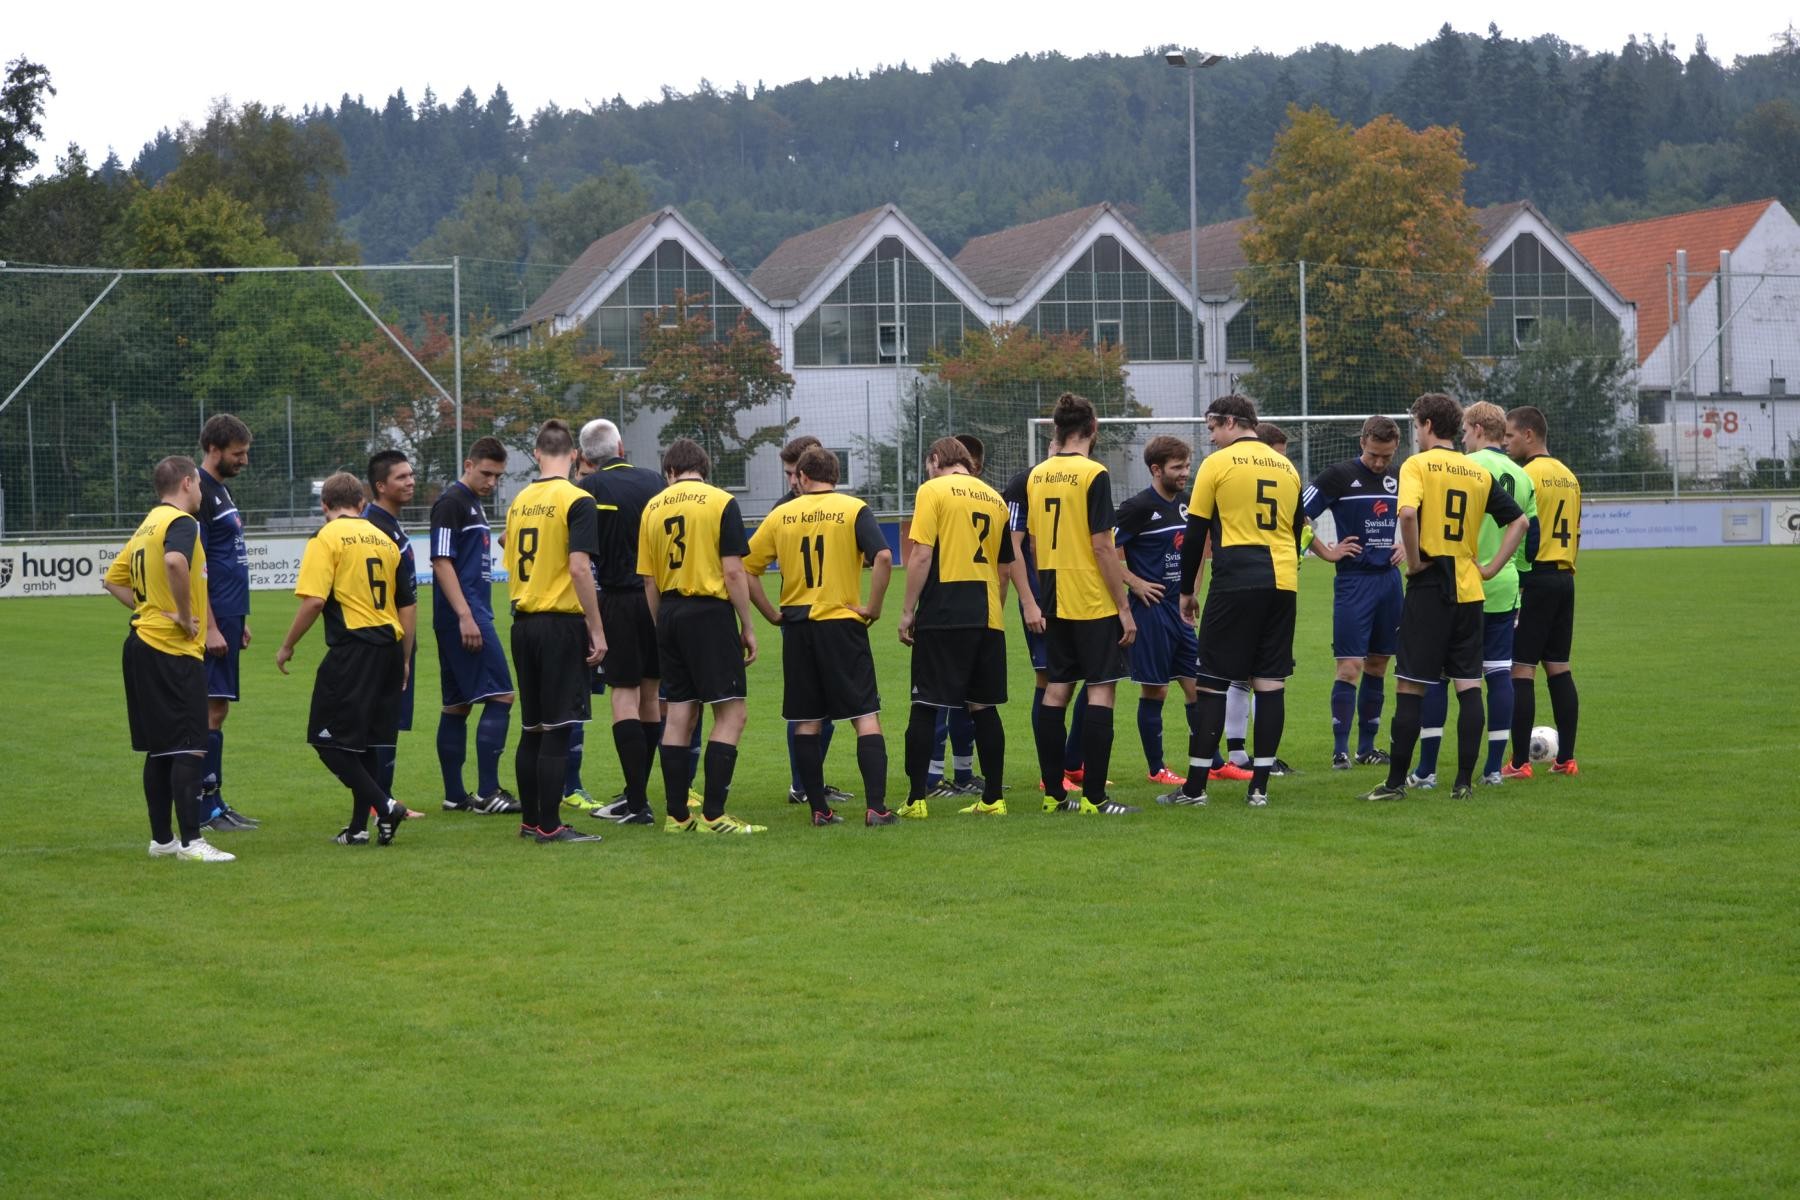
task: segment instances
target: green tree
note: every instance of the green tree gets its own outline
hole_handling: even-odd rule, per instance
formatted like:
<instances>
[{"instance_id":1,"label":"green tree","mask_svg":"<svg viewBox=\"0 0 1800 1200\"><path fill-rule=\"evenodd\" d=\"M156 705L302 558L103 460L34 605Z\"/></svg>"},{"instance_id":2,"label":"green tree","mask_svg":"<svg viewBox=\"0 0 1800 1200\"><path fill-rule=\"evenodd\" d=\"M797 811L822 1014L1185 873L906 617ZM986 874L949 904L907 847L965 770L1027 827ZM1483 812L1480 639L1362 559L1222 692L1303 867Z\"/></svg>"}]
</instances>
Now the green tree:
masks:
<instances>
[{"instance_id":1,"label":"green tree","mask_svg":"<svg viewBox=\"0 0 1800 1200\"><path fill-rule=\"evenodd\" d=\"M120 246L124 264L136 268L172 268L295 265L295 256L264 229L261 219L248 205L215 187L197 195L166 181L151 188L138 187L120 223Z\"/></svg>"},{"instance_id":2,"label":"green tree","mask_svg":"<svg viewBox=\"0 0 1800 1200\"><path fill-rule=\"evenodd\" d=\"M56 94L46 67L29 61L22 55L8 62L4 81L0 83L0 212L4 212L17 194L21 177L38 163L38 155L31 144L42 137L41 118L45 109L45 96Z\"/></svg>"},{"instance_id":3,"label":"green tree","mask_svg":"<svg viewBox=\"0 0 1800 1200\"><path fill-rule=\"evenodd\" d=\"M668 413L658 437L663 446L680 436L699 440L714 460L714 480L724 486L741 482L749 459L761 446L779 444L799 418L741 429L743 415L785 401L792 393L794 378L782 369L779 352L767 338L753 330L743 316L730 332L721 338L704 311L702 295L690 296L677 292L677 303L645 318L643 368L637 375L628 417L649 409Z\"/></svg>"},{"instance_id":4,"label":"green tree","mask_svg":"<svg viewBox=\"0 0 1800 1200\"><path fill-rule=\"evenodd\" d=\"M1240 274L1239 285L1255 321L1254 369L1244 386L1271 411L1296 412L1301 385L1299 263L1307 263L1306 317L1307 365L1312 412L1383 412L1450 383L1462 368L1462 346L1489 304L1473 212L1463 200L1463 179L1469 168L1456 130L1432 127L1416 133L1387 115L1354 130L1322 109L1292 110L1266 164L1248 177L1252 224L1242 243L1252 267Z\"/></svg>"},{"instance_id":5,"label":"green tree","mask_svg":"<svg viewBox=\"0 0 1800 1200\"><path fill-rule=\"evenodd\" d=\"M1775 196L1791 211L1800 210L1800 109L1784 97L1759 104L1739 122L1738 132L1742 147L1734 181L1738 196L1747 199Z\"/></svg>"},{"instance_id":6,"label":"green tree","mask_svg":"<svg viewBox=\"0 0 1800 1200\"><path fill-rule=\"evenodd\" d=\"M1636 354L1614 334L1600 336L1556 321L1539 327L1517 355L1500 359L1490 374L1469 390L1506 409L1530 404L1542 409L1553 432L1553 452L1579 475L1586 476L1593 491L1608 490L1604 475L1629 472L1631 478L1617 480L1612 487L1664 487L1668 468L1653 453L1647 442L1647 430L1634 421Z\"/></svg>"},{"instance_id":7,"label":"green tree","mask_svg":"<svg viewBox=\"0 0 1800 1200\"><path fill-rule=\"evenodd\" d=\"M607 163L599 173L561 192L549 187L539 193L531 207L533 234L529 255L534 261L562 264L572 263L593 241L637 219L652 207L648 192L633 171Z\"/></svg>"},{"instance_id":8,"label":"green tree","mask_svg":"<svg viewBox=\"0 0 1800 1200\"><path fill-rule=\"evenodd\" d=\"M0 214L0 258L15 261L81 266L103 265L115 243L119 223L132 196L124 180L89 169L82 150L71 144L66 156L58 159L55 173L27 184Z\"/></svg>"},{"instance_id":9,"label":"green tree","mask_svg":"<svg viewBox=\"0 0 1800 1200\"><path fill-rule=\"evenodd\" d=\"M513 262L525 259L529 242L530 211L525 202L522 182L516 175L498 176L493 171L483 171L476 176L470 191L461 198L455 211L441 219L430 237L416 246L412 254L414 261L441 261L457 255Z\"/></svg>"},{"instance_id":10,"label":"green tree","mask_svg":"<svg viewBox=\"0 0 1800 1200\"><path fill-rule=\"evenodd\" d=\"M266 230L298 264L315 265L356 261L356 248L341 235L331 188L347 169L341 141L331 126L315 121L296 122L279 109L251 102L234 111L225 102L215 106L202 128L184 127L180 135L184 157L164 182L198 197L217 190L235 199L258 217Z\"/></svg>"}]
</instances>

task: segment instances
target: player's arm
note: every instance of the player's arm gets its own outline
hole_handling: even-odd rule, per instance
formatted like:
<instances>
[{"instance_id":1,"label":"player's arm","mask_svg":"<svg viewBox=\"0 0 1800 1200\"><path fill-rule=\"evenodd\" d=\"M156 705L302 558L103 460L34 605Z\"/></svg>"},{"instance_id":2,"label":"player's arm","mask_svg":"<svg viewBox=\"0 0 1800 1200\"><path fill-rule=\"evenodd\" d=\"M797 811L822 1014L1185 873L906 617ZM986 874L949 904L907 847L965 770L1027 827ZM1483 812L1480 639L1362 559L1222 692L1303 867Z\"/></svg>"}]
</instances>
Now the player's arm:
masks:
<instances>
[{"instance_id":1,"label":"player's arm","mask_svg":"<svg viewBox=\"0 0 1800 1200\"><path fill-rule=\"evenodd\" d=\"M782 625L782 619L779 609L770 599L761 578L776 559L774 540L775 522L766 518L749 539L749 553L743 559L744 570L758 581L746 587L753 606L773 625Z\"/></svg>"},{"instance_id":2,"label":"player's arm","mask_svg":"<svg viewBox=\"0 0 1800 1200\"><path fill-rule=\"evenodd\" d=\"M460 637L463 648L470 653L479 653L483 647L483 638L456 573L454 558L450 553L454 539L460 536L461 528L434 521L430 534L433 553L431 561L433 580L438 599L447 604L457 616Z\"/></svg>"},{"instance_id":3,"label":"player's arm","mask_svg":"<svg viewBox=\"0 0 1800 1200\"><path fill-rule=\"evenodd\" d=\"M749 540L746 536L741 512L735 498L728 501L721 515L718 538L722 572L728 596L736 612L740 626L740 641L746 665L754 663L757 656L757 643L750 613L749 582L742 559L749 553Z\"/></svg>"},{"instance_id":4,"label":"player's arm","mask_svg":"<svg viewBox=\"0 0 1800 1200\"><path fill-rule=\"evenodd\" d=\"M908 553L905 566L906 577L904 585L902 614L898 626L898 636L901 643L909 646L914 643L914 629L916 621L916 610L936 551L932 544L914 540Z\"/></svg>"},{"instance_id":5,"label":"player's arm","mask_svg":"<svg viewBox=\"0 0 1800 1200\"><path fill-rule=\"evenodd\" d=\"M1124 580L1124 568L1120 559L1113 551L1111 529L1107 528L1091 534L1091 542L1100 573L1118 609L1122 628L1121 645L1129 646L1136 638L1135 620L1130 612Z\"/></svg>"},{"instance_id":6,"label":"player's arm","mask_svg":"<svg viewBox=\"0 0 1800 1200\"><path fill-rule=\"evenodd\" d=\"M1342 494L1333 469L1329 468L1311 484L1305 487L1301 495L1301 511L1310 529L1312 520L1325 513ZM1336 543L1327 543L1315 536L1310 544L1311 552L1322 560L1334 563L1361 553L1360 540L1354 536L1344 538Z\"/></svg>"},{"instance_id":7,"label":"player's arm","mask_svg":"<svg viewBox=\"0 0 1800 1200\"><path fill-rule=\"evenodd\" d=\"M296 645L308 632L324 609L326 598L317 596L303 596L290 629L276 655L276 665L282 674L288 674L287 663L293 658Z\"/></svg>"},{"instance_id":8,"label":"player's arm","mask_svg":"<svg viewBox=\"0 0 1800 1200\"><path fill-rule=\"evenodd\" d=\"M175 605L175 611L169 615L191 638L198 630L198 622L191 605L190 586L191 561L198 532L198 525L191 516L172 521L164 535L165 546L164 561L166 575Z\"/></svg>"},{"instance_id":9,"label":"player's arm","mask_svg":"<svg viewBox=\"0 0 1800 1200\"><path fill-rule=\"evenodd\" d=\"M577 599L581 606L587 629L588 643L587 666L598 666L607 650L604 630L598 604L592 553L584 548L598 545L597 510L593 496L584 492L581 496L571 502L567 516L568 528L568 569Z\"/></svg>"},{"instance_id":10,"label":"player's arm","mask_svg":"<svg viewBox=\"0 0 1800 1200\"><path fill-rule=\"evenodd\" d=\"M115 556L101 580L101 585L104 590L129 609L135 610L137 601L135 592L131 586L128 554L124 549Z\"/></svg>"},{"instance_id":11,"label":"player's arm","mask_svg":"<svg viewBox=\"0 0 1800 1200\"><path fill-rule=\"evenodd\" d=\"M1403 556L1404 570L1409 577L1423 569L1420 541L1419 507L1424 497L1423 471L1416 458L1410 458L1402 465L1396 497L1397 505L1397 532Z\"/></svg>"},{"instance_id":12,"label":"player's arm","mask_svg":"<svg viewBox=\"0 0 1800 1200\"><path fill-rule=\"evenodd\" d=\"M893 566L893 555L872 511L865 505L857 514L854 530L858 549L871 564L869 595L868 604L855 608L866 622L871 624L879 619L886 593L890 585Z\"/></svg>"},{"instance_id":13,"label":"player's arm","mask_svg":"<svg viewBox=\"0 0 1800 1200\"><path fill-rule=\"evenodd\" d=\"M1045 619L1040 606L1030 590L1026 566L1021 556L1016 555L1006 562L1007 572L1018 592L1025 626L1033 633L1043 633L1045 628Z\"/></svg>"},{"instance_id":14,"label":"player's arm","mask_svg":"<svg viewBox=\"0 0 1800 1200\"><path fill-rule=\"evenodd\" d=\"M1410 576L1418 573L1423 567L1420 549L1418 511L1416 507L1404 506L1399 509L1397 524L1404 555L1405 572Z\"/></svg>"},{"instance_id":15,"label":"player's arm","mask_svg":"<svg viewBox=\"0 0 1800 1200\"><path fill-rule=\"evenodd\" d=\"M746 590L753 607L771 624L778 626L782 624L783 619L778 606L769 596L766 585L762 582L760 572L752 571L746 563L743 568L746 574L754 578L755 582L746 581Z\"/></svg>"}]
</instances>

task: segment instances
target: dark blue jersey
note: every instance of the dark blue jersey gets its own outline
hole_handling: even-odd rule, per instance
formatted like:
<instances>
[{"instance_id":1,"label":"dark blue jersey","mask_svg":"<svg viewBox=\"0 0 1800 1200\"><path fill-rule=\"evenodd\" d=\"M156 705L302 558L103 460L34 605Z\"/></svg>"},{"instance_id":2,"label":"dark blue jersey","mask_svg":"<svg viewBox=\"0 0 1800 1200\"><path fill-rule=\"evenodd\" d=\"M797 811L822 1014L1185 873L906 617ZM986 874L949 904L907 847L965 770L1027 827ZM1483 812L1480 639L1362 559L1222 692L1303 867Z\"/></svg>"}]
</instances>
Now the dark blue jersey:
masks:
<instances>
[{"instance_id":1,"label":"dark blue jersey","mask_svg":"<svg viewBox=\"0 0 1800 1200\"><path fill-rule=\"evenodd\" d=\"M1390 560L1397 542L1398 470L1392 463L1384 472L1370 469L1359 457L1326 468L1302 494L1302 505L1307 517L1315 518L1330 510L1336 529L1336 542L1352 536L1358 539L1362 551L1337 562L1338 572L1379 573L1398 569Z\"/></svg>"},{"instance_id":2,"label":"dark blue jersey","mask_svg":"<svg viewBox=\"0 0 1800 1200\"><path fill-rule=\"evenodd\" d=\"M493 622L491 595L491 531L480 499L459 479L449 484L434 504L431 513L430 547L432 561L446 560L451 563L470 611L477 621ZM448 602L433 604L434 628L456 630L458 621L455 611Z\"/></svg>"},{"instance_id":3,"label":"dark blue jersey","mask_svg":"<svg viewBox=\"0 0 1800 1200\"><path fill-rule=\"evenodd\" d=\"M394 539L401 552L401 572L405 579L415 584L417 579L416 561L410 538L403 530L398 519L378 504L370 503L365 506L361 516Z\"/></svg>"},{"instance_id":4,"label":"dark blue jersey","mask_svg":"<svg viewBox=\"0 0 1800 1200\"><path fill-rule=\"evenodd\" d=\"M1028 532L1028 505L1027 488L1030 472L1028 468L1017 473L1008 483L1002 492L1002 498L1009 508L1009 537L1012 532L1024 534ZM1034 553L1031 541L1028 536L1021 545L1022 557L1028 581L1034 600L1041 605L1042 597Z\"/></svg>"},{"instance_id":5,"label":"dark blue jersey","mask_svg":"<svg viewBox=\"0 0 1800 1200\"><path fill-rule=\"evenodd\" d=\"M1162 605L1179 609L1181 554L1186 525L1186 504L1180 499L1166 500L1153 487L1145 489L1120 505L1115 516L1114 541L1125 553L1125 564L1132 574L1147 581L1164 583L1166 588ZM1139 606L1133 596L1132 605Z\"/></svg>"},{"instance_id":6,"label":"dark blue jersey","mask_svg":"<svg viewBox=\"0 0 1800 1200\"><path fill-rule=\"evenodd\" d=\"M201 468L199 473L202 495L202 505L199 520L207 565L209 601L214 614L220 617L245 616L249 610L249 566L241 516L236 504L225 485Z\"/></svg>"}]
</instances>

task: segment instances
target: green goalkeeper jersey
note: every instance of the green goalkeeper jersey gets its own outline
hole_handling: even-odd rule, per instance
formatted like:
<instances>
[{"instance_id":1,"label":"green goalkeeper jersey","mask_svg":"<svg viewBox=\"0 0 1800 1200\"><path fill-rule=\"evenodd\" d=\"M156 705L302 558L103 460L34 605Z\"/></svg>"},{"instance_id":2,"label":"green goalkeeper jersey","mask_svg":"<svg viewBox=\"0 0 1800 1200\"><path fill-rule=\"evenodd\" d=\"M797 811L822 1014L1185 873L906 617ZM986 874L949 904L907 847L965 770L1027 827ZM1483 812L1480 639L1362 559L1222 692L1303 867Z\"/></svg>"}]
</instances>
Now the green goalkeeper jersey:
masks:
<instances>
[{"instance_id":1,"label":"green goalkeeper jersey","mask_svg":"<svg viewBox=\"0 0 1800 1200\"><path fill-rule=\"evenodd\" d=\"M1530 522L1538 518L1534 486L1528 475L1501 449L1489 447L1473 452L1470 457L1488 468L1502 489L1515 500ZM1530 569L1523 538L1512 557L1494 577L1484 583L1484 611L1490 613L1515 611L1519 606L1519 574ZM1481 525L1478 542L1478 558L1484 564L1499 550L1503 533L1491 516L1485 516Z\"/></svg>"}]
</instances>

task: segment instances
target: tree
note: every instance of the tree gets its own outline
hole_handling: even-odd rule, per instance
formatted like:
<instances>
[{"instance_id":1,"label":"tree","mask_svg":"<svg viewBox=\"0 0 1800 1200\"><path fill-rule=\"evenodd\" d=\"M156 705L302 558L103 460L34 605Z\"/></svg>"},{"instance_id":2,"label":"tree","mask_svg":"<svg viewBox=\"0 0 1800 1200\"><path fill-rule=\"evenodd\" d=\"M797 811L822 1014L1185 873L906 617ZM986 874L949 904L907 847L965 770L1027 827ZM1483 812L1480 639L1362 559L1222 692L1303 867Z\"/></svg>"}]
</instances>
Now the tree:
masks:
<instances>
[{"instance_id":1,"label":"tree","mask_svg":"<svg viewBox=\"0 0 1800 1200\"><path fill-rule=\"evenodd\" d=\"M121 252L126 266L137 268L173 268L295 265L295 256L266 232L259 217L249 206L216 187L197 195L166 182L151 188L138 188L121 221Z\"/></svg>"},{"instance_id":2,"label":"tree","mask_svg":"<svg viewBox=\"0 0 1800 1200\"><path fill-rule=\"evenodd\" d=\"M1458 131L1433 126L1415 133L1388 115L1353 130L1321 109L1290 109L1288 127L1278 136L1268 162L1248 177L1252 222L1242 244L1252 267L1238 277L1256 328L1252 373L1244 386L1271 411L1296 412L1301 389L1299 272L1292 264L1307 263L1306 324L1311 410L1320 413L1388 411L1426 391L1447 387L1462 366L1462 346L1489 304L1473 212L1463 200L1463 179L1469 168Z\"/></svg>"},{"instance_id":3,"label":"tree","mask_svg":"<svg viewBox=\"0 0 1800 1200\"><path fill-rule=\"evenodd\" d=\"M71 144L66 156L58 159L56 172L24 186L11 205L0 211L0 260L83 266L102 265L114 243L118 226L132 195L122 179L108 179L104 170L90 171L80 147Z\"/></svg>"},{"instance_id":4,"label":"tree","mask_svg":"<svg viewBox=\"0 0 1800 1200\"><path fill-rule=\"evenodd\" d=\"M1760 104L1741 120L1738 130L1742 150L1737 163L1736 191L1741 198L1778 197L1791 212L1800 209L1800 109L1786 99L1776 99Z\"/></svg>"},{"instance_id":5,"label":"tree","mask_svg":"<svg viewBox=\"0 0 1800 1200\"><path fill-rule=\"evenodd\" d=\"M1500 359L1490 374L1470 390L1506 409L1528 404L1541 408L1553 432L1555 455L1583 478L1616 472L1667 472L1647 443L1647 431L1635 422L1635 354L1614 335L1597 337L1594 333L1557 322L1540 325L1517 355ZM1595 490L1607 490L1596 481L1589 481ZM1629 486L1642 486L1641 478Z\"/></svg>"},{"instance_id":6,"label":"tree","mask_svg":"<svg viewBox=\"0 0 1800 1200\"><path fill-rule=\"evenodd\" d=\"M636 379L636 389L629 406L631 416L648 409L669 413L658 435L662 445L684 436L700 441L714 460L714 481L732 484L741 481L749 458L762 446L779 444L799 418L739 429L743 415L784 402L792 393L794 378L782 369L779 352L765 336L753 330L743 315L729 334L720 339L701 305L705 298L677 292L677 303L645 318L643 366Z\"/></svg>"},{"instance_id":7,"label":"tree","mask_svg":"<svg viewBox=\"0 0 1800 1200\"><path fill-rule=\"evenodd\" d=\"M31 144L42 137L41 118L45 109L45 96L56 94L47 68L29 61L22 55L7 64L7 73L0 87L0 212L4 212L19 191L19 179L39 161Z\"/></svg>"},{"instance_id":8,"label":"tree","mask_svg":"<svg viewBox=\"0 0 1800 1200\"><path fill-rule=\"evenodd\" d=\"M479 172L470 191L460 201L455 211L440 220L431 236L414 248L414 261L441 261L457 255L515 262L525 259L528 245L530 212L524 201L522 183L516 175L498 176L491 171Z\"/></svg>"},{"instance_id":9,"label":"tree","mask_svg":"<svg viewBox=\"0 0 1800 1200\"><path fill-rule=\"evenodd\" d=\"M651 208L650 196L633 171L607 162L599 174L586 179L561 192L549 187L539 194L531 208L534 233L529 256L536 261L564 264L573 263L591 242L633 221Z\"/></svg>"},{"instance_id":10,"label":"tree","mask_svg":"<svg viewBox=\"0 0 1800 1200\"><path fill-rule=\"evenodd\" d=\"M165 179L168 184L198 197L216 189L238 201L258 217L267 232L301 265L355 262L356 250L340 233L331 187L347 170L339 135L322 122L295 122L279 107L271 108L252 102L235 111L222 102L215 106L203 128L182 128L183 159Z\"/></svg>"}]
</instances>

